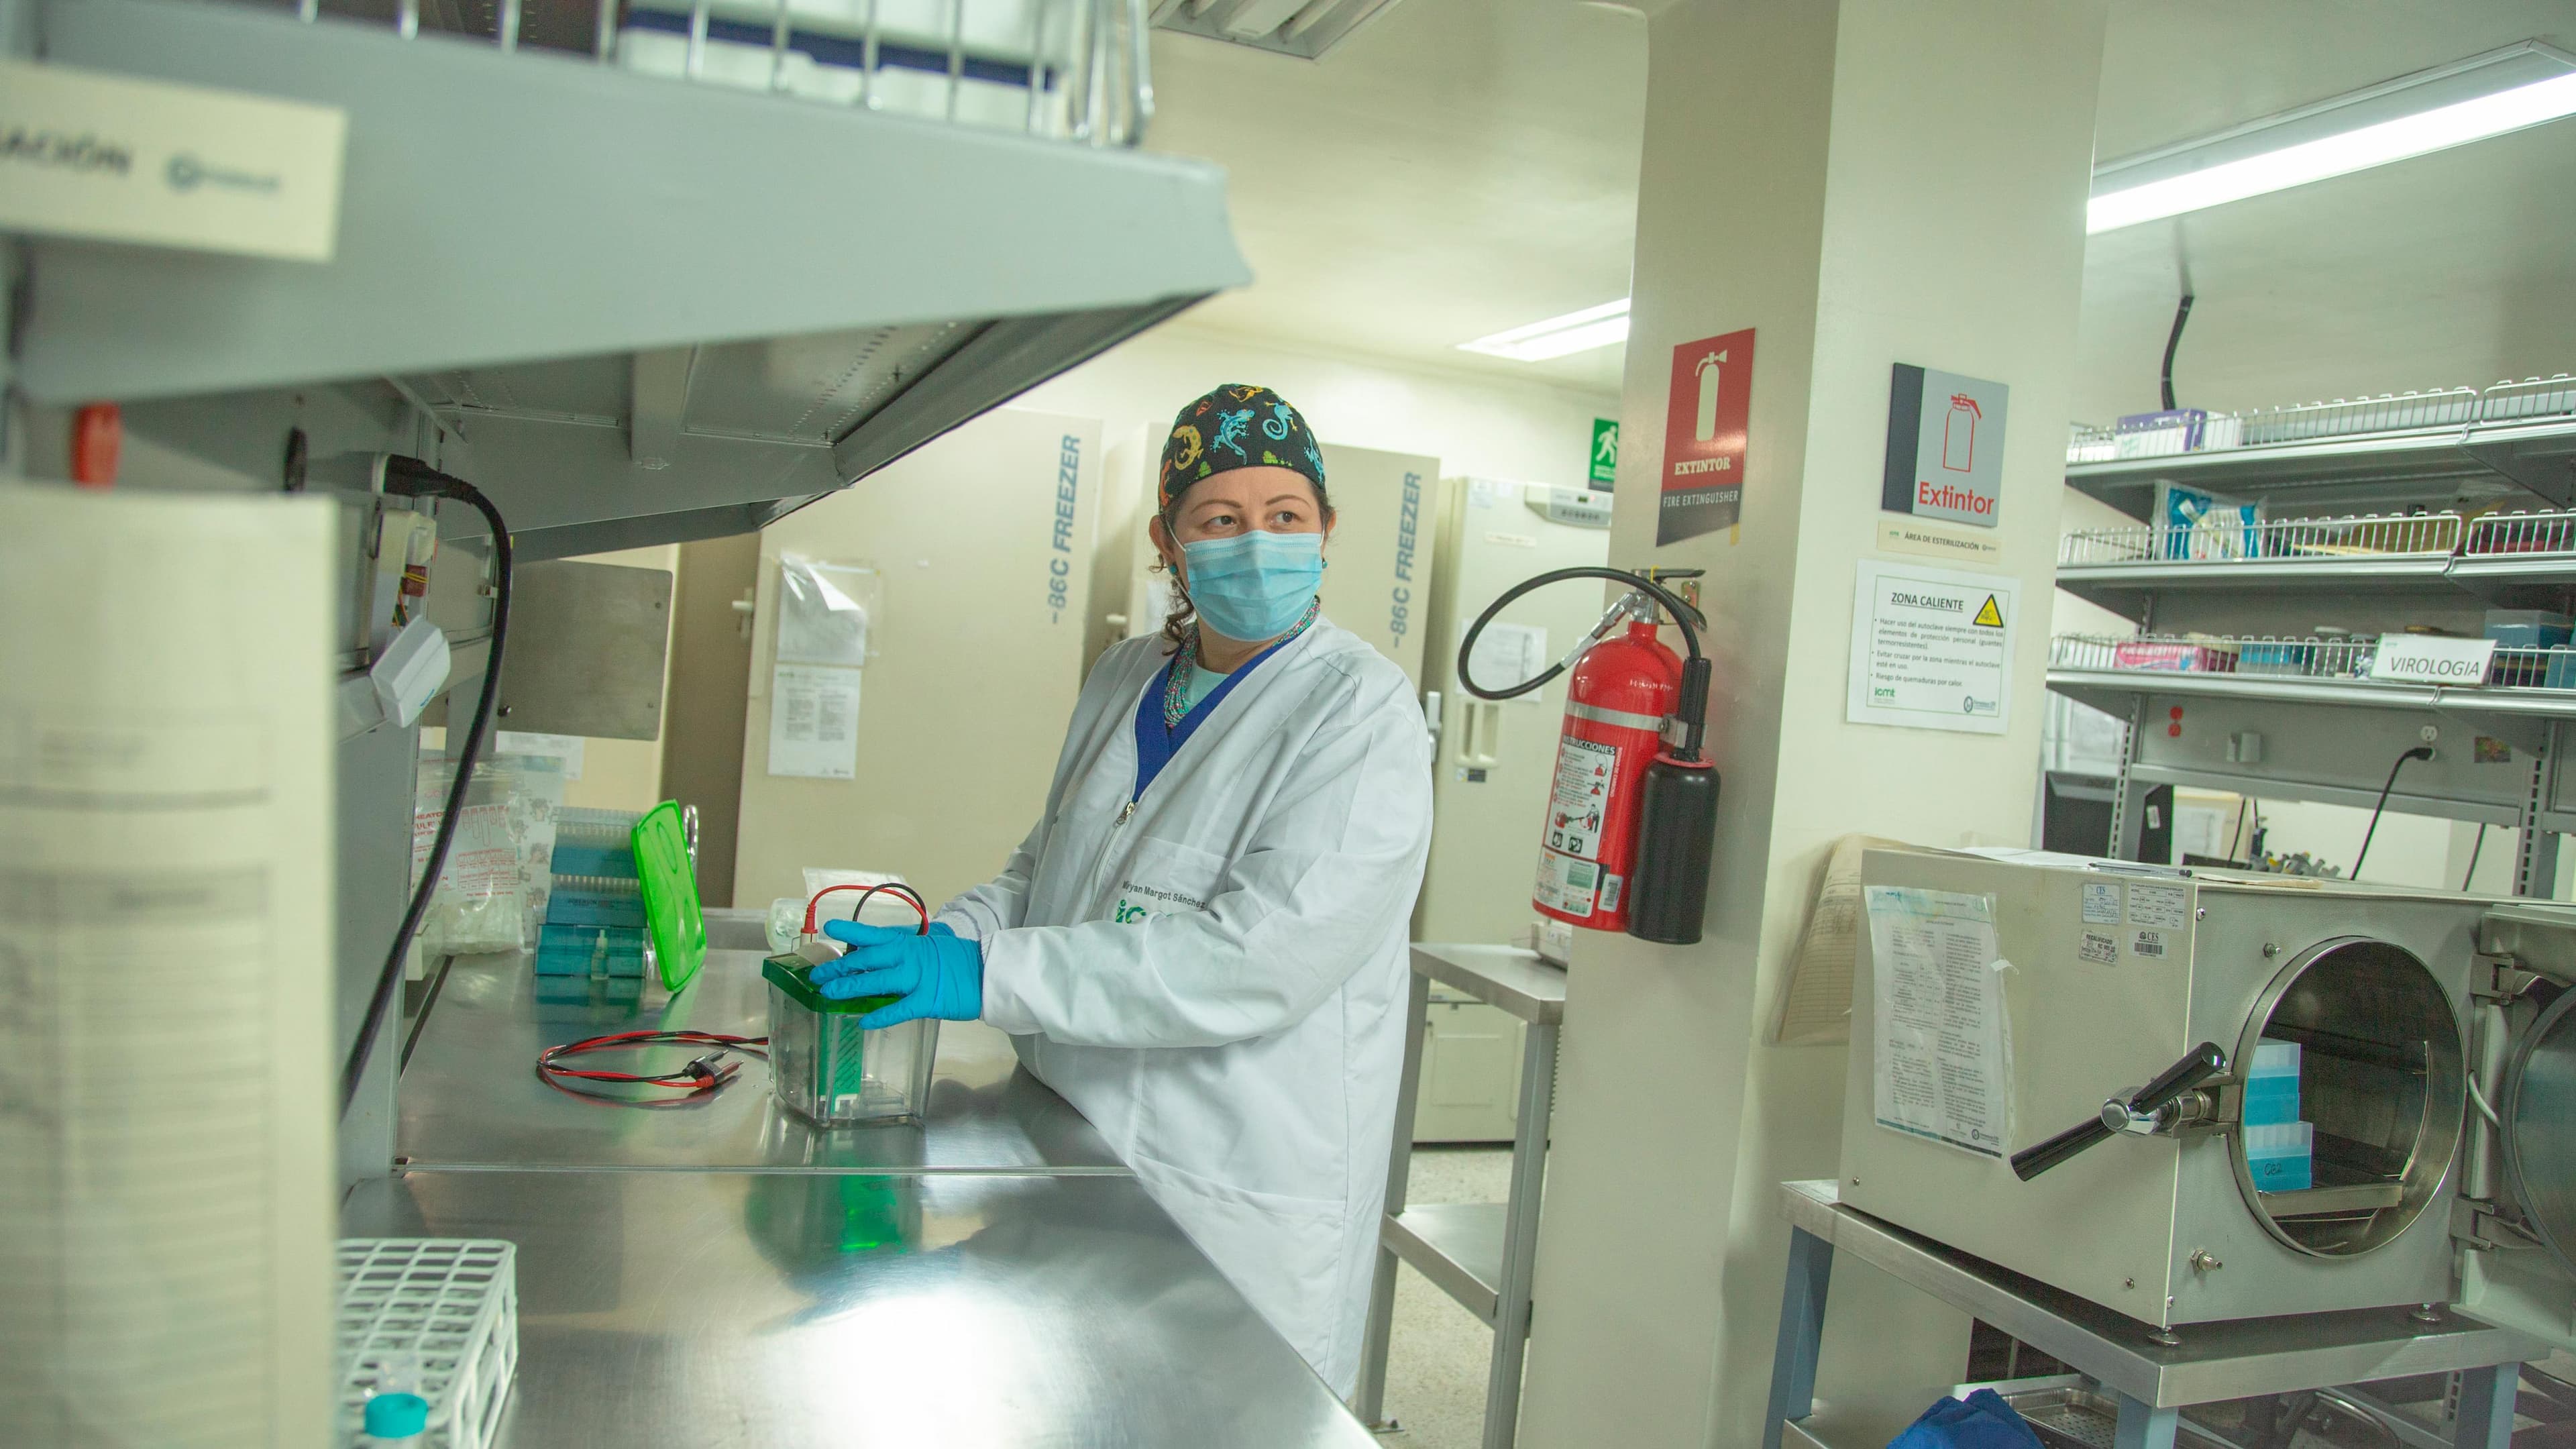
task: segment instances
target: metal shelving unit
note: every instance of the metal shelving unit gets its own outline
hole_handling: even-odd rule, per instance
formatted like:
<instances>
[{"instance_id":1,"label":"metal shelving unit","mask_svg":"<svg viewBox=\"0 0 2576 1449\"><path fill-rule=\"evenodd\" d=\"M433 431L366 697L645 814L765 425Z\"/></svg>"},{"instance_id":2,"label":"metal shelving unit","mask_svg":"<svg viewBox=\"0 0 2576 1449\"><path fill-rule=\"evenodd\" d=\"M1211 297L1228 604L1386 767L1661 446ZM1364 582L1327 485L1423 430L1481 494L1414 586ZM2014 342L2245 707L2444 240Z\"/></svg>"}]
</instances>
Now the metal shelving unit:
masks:
<instances>
[{"instance_id":1,"label":"metal shelving unit","mask_svg":"<svg viewBox=\"0 0 2576 1449\"><path fill-rule=\"evenodd\" d=\"M608 5L587 54L518 39L567 29L540 0L497 4L480 34L439 33L411 0L388 27L222 4L135 0L38 0L47 63L331 105L348 115L347 163L333 259L317 264L43 238L28 240L13 383L39 406L122 401L128 432L274 487L280 439L322 388L340 390L353 438L395 415L422 414L444 461L495 497L531 559L744 531L840 486L1215 292L1250 280L1227 224L1223 173L1204 163L1134 149L1152 110L1142 0L869 0L854 21L814 0L782 0L762 47L704 0L672 6L681 35Z\"/></svg>"},{"instance_id":2,"label":"metal shelving unit","mask_svg":"<svg viewBox=\"0 0 2576 1449\"><path fill-rule=\"evenodd\" d=\"M2500 648L2485 683L2454 687L2371 679L2377 637L2420 626L2476 637L2489 607L2570 607L2576 577L2576 378L2559 378L2235 415L2207 423L2200 437L2229 445L2140 457L2101 457L2118 446L2153 447L2159 442L2080 431L2070 449L2067 484L2143 520L2135 525L2074 531L2063 540L2058 587L2138 624L2136 638L2061 637L2053 642L2048 687L2127 723L2113 849L2136 856L2148 788L2180 784L2253 796L2373 807L2400 752L2432 742L2436 757L2407 766L2387 808L2519 829L2516 892L2547 895L2555 884L2557 835L2576 831L2576 774L2557 763L2576 742L2576 653ZM2292 516L2174 528L2149 519L2158 482L2196 488Z\"/></svg>"}]
</instances>

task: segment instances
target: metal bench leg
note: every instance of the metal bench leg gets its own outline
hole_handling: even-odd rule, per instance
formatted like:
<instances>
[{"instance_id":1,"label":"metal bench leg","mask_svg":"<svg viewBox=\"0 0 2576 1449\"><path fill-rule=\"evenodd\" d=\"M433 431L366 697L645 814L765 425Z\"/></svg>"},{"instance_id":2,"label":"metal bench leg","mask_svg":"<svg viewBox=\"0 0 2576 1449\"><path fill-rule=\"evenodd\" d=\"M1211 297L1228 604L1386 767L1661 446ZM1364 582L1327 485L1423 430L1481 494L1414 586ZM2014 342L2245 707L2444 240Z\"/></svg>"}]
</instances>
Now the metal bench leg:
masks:
<instances>
[{"instance_id":1,"label":"metal bench leg","mask_svg":"<svg viewBox=\"0 0 2576 1449\"><path fill-rule=\"evenodd\" d=\"M2454 1442L2458 1449L2508 1449L2514 1424L2514 1408L2520 1365L2511 1363L2462 1371L2460 1379L2457 1413L2454 1425Z\"/></svg>"},{"instance_id":2,"label":"metal bench leg","mask_svg":"<svg viewBox=\"0 0 2576 1449\"><path fill-rule=\"evenodd\" d=\"M2179 1421L2179 1409L2175 1407L2154 1407L2121 1393L2118 1397L2118 1410L2115 1433L2115 1449L2174 1449Z\"/></svg>"},{"instance_id":3,"label":"metal bench leg","mask_svg":"<svg viewBox=\"0 0 2576 1449\"><path fill-rule=\"evenodd\" d=\"M1400 1215L1405 1205L1430 986L1429 978L1417 972L1410 975L1407 1011L1407 1031L1383 1210L1384 1218ZM1372 1428L1384 1428L1383 1403L1393 1314L1400 1261L1394 1251L1381 1245L1366 1318L1359 1386L1352 1405L1356 1417Z\"/></svg>"},{"instance_id":4,"label":"metal bench leg","mask_svg":"<svg viewBox=\"0 0 2576 1449\"><path fill-rule=\"evenodd\" d=\"M1532 1287L1559 1033L1556 1025L1531 1024L1526 1029L1512 1170L1505 1221L1501 1280L1497 1290L1495 1333L1491 1353L1482 1449L1513 1449L1531 1310Z\"/></svg>"},{"instance_id":5,"label":"metal bench leg","mask_svg":"<svg viewBox=\"0 0 2576 1449\"><path fill-rule=\"evenodd\" d=\"M1813 1395L1833 1252L1830 1241L1793 1227L1764 1436L1763 1449L1780 1449L1785 1421L1805 1419L1813 1410Z\"/></svg>"}]
</instances>

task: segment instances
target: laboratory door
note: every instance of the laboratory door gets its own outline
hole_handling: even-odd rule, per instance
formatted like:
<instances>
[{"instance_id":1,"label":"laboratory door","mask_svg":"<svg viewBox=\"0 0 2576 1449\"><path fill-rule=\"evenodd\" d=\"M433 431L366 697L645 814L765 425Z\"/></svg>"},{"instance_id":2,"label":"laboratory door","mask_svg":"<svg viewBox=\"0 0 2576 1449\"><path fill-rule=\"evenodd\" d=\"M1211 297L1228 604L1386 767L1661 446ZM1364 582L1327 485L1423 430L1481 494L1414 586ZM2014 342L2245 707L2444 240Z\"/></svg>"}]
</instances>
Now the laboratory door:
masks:
<instances>
[{"instance_id":1,"label":"laboratory door","mask_svg":"<svg viewBox=\"0 0 2576 1449\"><path fill-rule=\"evenodd\" d=\"M746 907L802 892L804 867L897 872L934 904L997 873L1039 816L1082 677L1103 426L1095 420L1004 408L978 418L883 469L776 522L761 533L733 898ZM790 623L790 658L779 657L782 563L790 557L816 567L824 594L790 594L786 614L816 606L839 621L830 631Z\"/></svg>"}]
</instances>

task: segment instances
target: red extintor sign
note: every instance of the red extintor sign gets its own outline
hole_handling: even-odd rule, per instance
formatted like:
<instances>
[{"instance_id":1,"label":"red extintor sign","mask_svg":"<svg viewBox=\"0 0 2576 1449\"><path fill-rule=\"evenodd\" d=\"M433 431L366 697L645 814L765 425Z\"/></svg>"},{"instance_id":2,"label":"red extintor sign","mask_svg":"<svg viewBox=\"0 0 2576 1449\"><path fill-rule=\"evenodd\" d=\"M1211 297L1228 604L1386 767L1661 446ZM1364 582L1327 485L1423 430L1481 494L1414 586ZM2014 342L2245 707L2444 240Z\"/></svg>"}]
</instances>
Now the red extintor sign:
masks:
<instances>
[{"instance_id":1,"label":"red extintor sign","mask_svg":"<svg viewBox=\"0 0 2576 1449\"><path fill-rule=\"evenodd\" d=\"M1661 477L1657 545L1733 526L1739 520L1745 476L1750 389L1753 371L1755 331L1750 329L1683 344L1674 348Z\"/></svg>"}]
</instances>

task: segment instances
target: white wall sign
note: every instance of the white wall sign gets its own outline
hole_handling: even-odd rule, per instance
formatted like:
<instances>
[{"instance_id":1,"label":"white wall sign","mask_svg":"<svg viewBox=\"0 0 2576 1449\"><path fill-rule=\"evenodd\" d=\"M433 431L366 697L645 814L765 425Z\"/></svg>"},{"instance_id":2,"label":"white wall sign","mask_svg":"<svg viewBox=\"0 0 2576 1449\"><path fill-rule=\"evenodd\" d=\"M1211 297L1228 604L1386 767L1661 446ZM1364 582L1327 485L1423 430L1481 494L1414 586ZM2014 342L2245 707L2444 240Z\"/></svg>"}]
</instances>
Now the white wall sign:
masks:
<instances>
[{"instance_id":1,"label":"white wall sign","mask_svg":"<svg viewBox=\"0 0 2576 1449\"><path fill-rule=\"evenodd\" d=\"M1882 492L1883 510L1994 528L1999 523L2001 467L2009 392L2006 384L1900 363L1894 365Z\"/></svg>"},{"instance_id":2,"label":"white wall sign","mask_svg":"<svg viewBox=\"0 0 2576 1449\"><path fill-rule=\"evenodd\" d=\"M1847 699L1849 722L1999 734L2008 729L2013 628L2017 606L2017 582L2003 577L1865 560L1859 564Z\"/></svg>"},{"instance_id":3,"label":"white wall sign","mask_svg":"<svg viewBox=\"0 0 2576 1449\"><path fill-rule=\"evenodd\" d=\"M2464 686L2484 684L2498 643L2494 640L2394 634L2381 639L2374 654L2370 678L2380 680Z\"/></svg>"},{"instance_id":4,"label":"white wall sign","mask_svg":"<svg viewBox=\"0 0 2576 1449\"><path fill-rule=\"evenodd\" d=\"M329 261L334 254L347 126L346 112L334 107L15 60L0 62L0 229L311 261Z\"/></svg>"}]
</instances>

